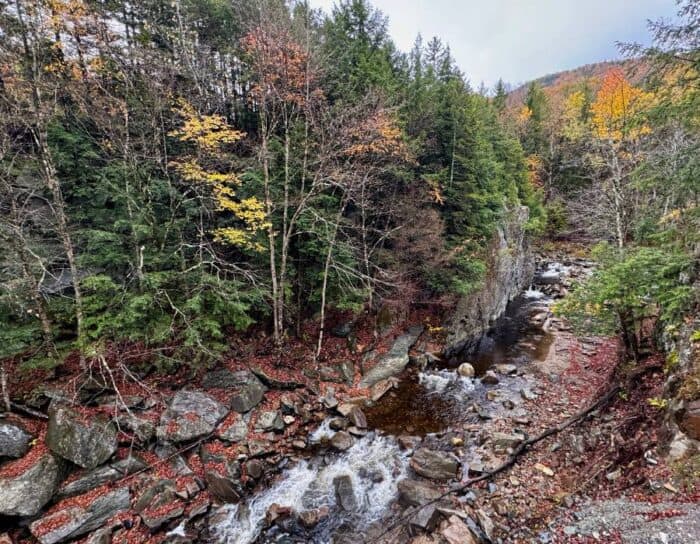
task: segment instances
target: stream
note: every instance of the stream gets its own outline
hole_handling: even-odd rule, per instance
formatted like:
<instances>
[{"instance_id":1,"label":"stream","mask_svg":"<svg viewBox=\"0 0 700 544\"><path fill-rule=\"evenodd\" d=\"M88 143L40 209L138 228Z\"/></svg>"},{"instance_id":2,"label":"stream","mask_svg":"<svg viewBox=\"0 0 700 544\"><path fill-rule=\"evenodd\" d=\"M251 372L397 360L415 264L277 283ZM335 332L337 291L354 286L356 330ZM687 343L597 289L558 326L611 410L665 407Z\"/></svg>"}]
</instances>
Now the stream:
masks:
<instances>
[{"instance_id":1,"label":"stream","mask_svg":"<svg viewBox=\"0 0 700 544\"><path fill-rule=\"evenodd\" d=\"M421 370L412 364L399 376L400 384L372 406L363 409L371 432L357 441L346 452L338 453L324 447L334 433L326 420L308 439L320 452L285 471L273 486L256 495L246 503L225 506L212 524L212 532L217 541L241 544L296 543L332 544L360 542L371 527L391 518L392 508L397 498L397 482L409 475L409 452L399 447L398 437L408 435L423 437L425 442L439 443L440 437L465 426L478 427L484 420L496 417L508 408L503 406L512 398L510 416L528 415L518 406L523 388L528 388L528 364L546 358L554 338L547 328L552 298L544 294L547 285L555 283L567 271L557 263L551 263L537 273L536 284L510 303L505 313L482 339L474 353L447 361L441 361ZM312 521L304 525L304 516L282 516L268 528L270 509L291 508L298 514L302 511ZM512 365L507 372L501 372L496 394L492 383L481 382L496 365ZM466 360L475 368L475 377L462 377L456 370ZM461 462L464 469L472 465L473 447L467 442ZM342 493L338 487L341 480L348 485Z\"/></svg>"}]
</instances>

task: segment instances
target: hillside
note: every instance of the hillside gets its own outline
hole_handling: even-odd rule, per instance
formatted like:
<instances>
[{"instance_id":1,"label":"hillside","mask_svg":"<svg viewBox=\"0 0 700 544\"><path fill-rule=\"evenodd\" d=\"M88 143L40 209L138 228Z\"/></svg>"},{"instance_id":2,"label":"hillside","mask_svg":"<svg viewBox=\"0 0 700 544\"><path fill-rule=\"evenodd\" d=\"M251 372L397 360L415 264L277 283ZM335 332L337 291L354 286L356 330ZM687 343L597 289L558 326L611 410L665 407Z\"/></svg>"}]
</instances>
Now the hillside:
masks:
<instances>
[{"instance_id":1,"label":"hillside","mask_svg":"<svg viewBox=\"0 0 700 544\"><path fill-rule=\"evenodd\" d=\"M569 87L588 79L595 79L599 80L612 68L618 67L622 69L632 84L639 84L645 76L647 67L644 62L637 59L628 59L626 60L619 60L605 61L588 64L572 69L545 75L534 80L533 81L551 92L556 89L561 89ZM510 91L508 95L508 105L521 105L525 98L529 85L533 82L526 82Z\"/></svg>"}]
</instances>

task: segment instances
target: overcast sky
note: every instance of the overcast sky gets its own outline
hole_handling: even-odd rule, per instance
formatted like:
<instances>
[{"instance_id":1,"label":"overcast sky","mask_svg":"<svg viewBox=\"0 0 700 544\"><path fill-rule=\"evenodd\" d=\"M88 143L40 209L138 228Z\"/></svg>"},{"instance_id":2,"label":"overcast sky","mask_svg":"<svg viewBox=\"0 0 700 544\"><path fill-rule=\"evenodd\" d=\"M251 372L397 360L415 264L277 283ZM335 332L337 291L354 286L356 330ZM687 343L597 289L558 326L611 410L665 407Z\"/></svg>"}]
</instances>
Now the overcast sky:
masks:
<instances>
[{"instance_id":1,"label":"overcast sky","mask_svg":"<svg viewBox=\"0 0 700 544\"><path fill-rule=\"evenodd\" d=\"M675 2L671 0L372 0L372 4L388 16L390 34L400 50L409 51L417 34L421 33L425 41L436 35L449 44L459 66L476 88L482 81L491 87L500 77L512 84L519 84L546 74L576 67L585 64L620 57L614 42L648 42L647 19L670 18L675 14ZM311 0L311 4L329 13L337 0Z\"/></svg>"}]
</instances>

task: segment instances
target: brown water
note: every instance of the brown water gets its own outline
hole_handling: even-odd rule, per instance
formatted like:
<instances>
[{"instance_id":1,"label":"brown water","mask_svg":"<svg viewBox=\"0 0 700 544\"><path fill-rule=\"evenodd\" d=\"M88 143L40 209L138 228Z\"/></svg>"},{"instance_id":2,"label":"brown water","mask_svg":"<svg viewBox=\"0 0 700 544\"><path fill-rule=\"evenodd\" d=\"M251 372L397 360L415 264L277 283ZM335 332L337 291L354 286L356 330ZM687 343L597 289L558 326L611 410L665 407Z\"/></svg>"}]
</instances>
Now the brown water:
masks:
<instances>
[{"instance_id":1,"label":"brown water","mask_svg":"<svg viewBox=\"0 0 700 544\"><path fill-rule=\"evenodd\" d=\"M445 394L430 389L419 382L419 372L412 366L400 378L400 386L386 395L373 406L365 409L369 426L394 435L410 434L423 436L427 434L443 431L468 419L478 419L478 415L469 409L473 404L482 405L486 400L486 388L477 382L473 390L462 388L457 384L451 385ZM510 304L504 315L484 337L474 353L462 355L431 370L454 370L463 362L468 361L474 366L477 377L482 375L495 364L510 363L518 366L525 365L534 360L542 360L546 357L553 342L553 336L529 322L530 316L543 310L535 301L519 298Z\"/></svg>"}]
</instances>

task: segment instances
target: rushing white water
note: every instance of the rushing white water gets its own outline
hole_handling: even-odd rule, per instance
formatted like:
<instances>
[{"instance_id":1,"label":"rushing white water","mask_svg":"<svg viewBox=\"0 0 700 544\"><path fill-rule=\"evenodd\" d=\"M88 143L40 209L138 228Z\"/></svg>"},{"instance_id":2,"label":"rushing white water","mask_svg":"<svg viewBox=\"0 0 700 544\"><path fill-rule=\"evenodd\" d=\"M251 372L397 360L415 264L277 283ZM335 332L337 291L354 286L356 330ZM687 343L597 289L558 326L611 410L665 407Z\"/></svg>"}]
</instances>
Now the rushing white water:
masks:
<instances>
[{"instance_id":1,"label":"rushing white water","mask_svg":"<svg viewBox=\"0 0 700 544\"><path fill-rule=\"evenodd\" d=\"M545 298L546 294L541 291L537 289L530 287L530 288L523 292L523 296L527 299L532 300L537 300Z\"/></svg>"},{"instance_id":2,"label":"rushing white water","mask_svg":"<svg viewBox=\"0 0 700 544\"><path fill-rule=\"evenodd\" d=\"M225 507L226 519L213 528L219 541L240 544L249 544L255 541L262 531L266 513L272 504L291 507L298 513L324 506L333 508L336 502L333 478L347 474L351 477L356 500L360 506L357 516L353 518L355 528L361 530L374 521L381 518L390 504L397 497L397 482L407 476L408 456L399 449L393 438L367 436L357 442L348 450L324 466L316 467L305 461L299 462L296 466L285 472L277 483L253 498L246 505L230 505Z\"/></svg>"},{"instance_id":3,"label":"rushing white water","mask_svg":"<svg viewBox=\"0 0 700 544\"><path fill-rule=\"evenodd\" d=\"M449 370L437 370L433 371L420 372L418 376L419 382L426 390L439 394L451 393L458 394L471 393L474 389L474 380L460 375L457 372Z\"/></svg>"},{"instance_id":4,"label":"rushing white water","mask_svg":"<svg viewBox=\"0 0 700 544\"><path fill-rule=\"evenodd\" d=\"M311 433L308 437L310 443L315 444L321 443L324 440L330 440L336 432L330 428L330 419L325 419L319 427Z\"/></svg>"}]
</instances>

